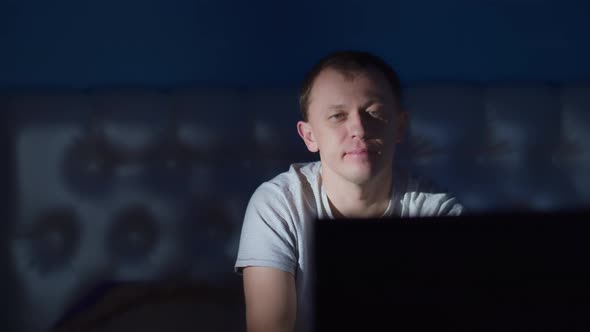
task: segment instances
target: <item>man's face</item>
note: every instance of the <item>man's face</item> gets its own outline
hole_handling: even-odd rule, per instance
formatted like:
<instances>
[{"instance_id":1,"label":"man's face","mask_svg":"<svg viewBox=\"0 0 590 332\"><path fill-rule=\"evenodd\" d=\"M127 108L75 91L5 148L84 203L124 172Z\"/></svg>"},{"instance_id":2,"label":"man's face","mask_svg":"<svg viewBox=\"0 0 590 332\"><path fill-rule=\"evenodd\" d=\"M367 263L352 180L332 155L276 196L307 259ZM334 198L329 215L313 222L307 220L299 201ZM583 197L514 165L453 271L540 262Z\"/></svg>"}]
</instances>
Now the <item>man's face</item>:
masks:
<instances>
[{"instance_id":1,"label":"man's face","mask_svg":"<svg viewBox=\"0 0 590 332\"><path fill-rule=\"evenodd\" d=\"M311 152L319 152L323 169L334 173L347 181L357 184L365 184L381 171L392 166L395 143L401 141L405 128L407 114L399 109L399 104L392 92L389 83L383 74L372 68L367 70L345 74L329 68L322 71L316 79L310 93L308 112L308 122L298 122L298 131Z\"/></svg>"}]
</instances>

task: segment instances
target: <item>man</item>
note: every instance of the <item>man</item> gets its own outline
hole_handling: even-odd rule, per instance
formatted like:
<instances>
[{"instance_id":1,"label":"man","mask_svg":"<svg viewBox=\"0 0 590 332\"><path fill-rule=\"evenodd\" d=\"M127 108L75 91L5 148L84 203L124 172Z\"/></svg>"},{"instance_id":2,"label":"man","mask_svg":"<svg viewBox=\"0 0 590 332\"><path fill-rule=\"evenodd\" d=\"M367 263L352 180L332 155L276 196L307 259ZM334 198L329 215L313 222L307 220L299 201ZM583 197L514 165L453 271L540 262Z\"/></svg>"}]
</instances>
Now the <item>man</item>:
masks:
<instances>
[{"instance_id":1,"label":"man","mask_svg":"<svg viewBox=\"0 0 590 332\"><path fill-rule=\"evenodd\" d=\"M311 70L303 84L300 96L300 107L303 119L297 123L297 131L310 152L319 152L320 162L293 164L288 171L261 185L252 196L245 215L235 271L243 273L248 332L310 330L310 278L304 273L308 264L312 222L317 218L360 218L460 215L462 206L446 194L433 192L418 181L393 168L395 145L403 140L409 116L402 108L399 76L381 58L365 52L345 51L331 54L323 59ZM346 268L354 268L354 261L351 266L343 267L343 274Z\"/></svg>"}]
</instances>

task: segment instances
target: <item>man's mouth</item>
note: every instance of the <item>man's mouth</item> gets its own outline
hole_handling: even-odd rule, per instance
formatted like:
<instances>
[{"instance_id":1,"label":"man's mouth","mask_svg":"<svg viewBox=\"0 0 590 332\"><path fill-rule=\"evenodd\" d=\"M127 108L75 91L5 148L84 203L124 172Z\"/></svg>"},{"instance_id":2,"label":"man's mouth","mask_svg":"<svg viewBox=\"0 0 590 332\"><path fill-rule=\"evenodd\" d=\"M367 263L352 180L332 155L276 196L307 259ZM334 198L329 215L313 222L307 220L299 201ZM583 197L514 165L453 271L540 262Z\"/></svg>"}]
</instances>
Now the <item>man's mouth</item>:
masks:
<instances>
[{"instance_id":1,"label":"man's mouth","mask_svg":"<svg viewBox=\"0 0 590 332\"><path fill-rule=\"evenodd\" d=\"M357 148L359 149L355 149L347 151L346 154L349 155L358 156L367 155L369 154L369 150L365 148Z\"/></svg>"}]
</instances>

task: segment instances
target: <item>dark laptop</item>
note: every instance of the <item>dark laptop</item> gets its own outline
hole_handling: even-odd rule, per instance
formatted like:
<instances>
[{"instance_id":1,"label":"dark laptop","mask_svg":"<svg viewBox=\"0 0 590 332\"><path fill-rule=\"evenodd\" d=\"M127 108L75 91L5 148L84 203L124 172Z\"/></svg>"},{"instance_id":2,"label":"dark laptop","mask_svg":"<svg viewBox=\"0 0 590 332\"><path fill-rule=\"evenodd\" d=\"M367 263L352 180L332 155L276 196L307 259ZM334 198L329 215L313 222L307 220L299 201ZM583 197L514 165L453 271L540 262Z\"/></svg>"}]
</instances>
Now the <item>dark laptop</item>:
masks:
<instances>
[{"instance_id":1,"label":"dark laptop","mask_svg":"<svg viewBox=\"0 0 590 332\"><path fill-rule=\"evenodd\" d=\"M517 214L407 219L353 220L321 220L316 223L312 272L315 277L315 331L583 331L590 331L590 213L557 213L553 214Z\"/></svg>"}]
</instances>

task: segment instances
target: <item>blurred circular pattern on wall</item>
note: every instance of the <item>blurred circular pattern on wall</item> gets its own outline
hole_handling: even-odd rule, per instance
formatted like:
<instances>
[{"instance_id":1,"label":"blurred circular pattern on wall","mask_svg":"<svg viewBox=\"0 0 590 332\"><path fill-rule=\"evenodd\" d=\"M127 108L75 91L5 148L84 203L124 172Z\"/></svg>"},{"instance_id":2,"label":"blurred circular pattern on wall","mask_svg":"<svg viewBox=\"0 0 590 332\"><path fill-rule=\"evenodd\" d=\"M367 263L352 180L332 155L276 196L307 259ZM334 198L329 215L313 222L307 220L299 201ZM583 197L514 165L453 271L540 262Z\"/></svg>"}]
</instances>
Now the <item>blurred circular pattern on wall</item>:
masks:
<instances>
[{"instance_id":1,"label":"blurred circular pattern on wall","mask_svg":"<svg viewBox=\"0 0 590 332\"><path fill-rule=\"evenodd\" d=\"M118 213L114 219L111 227L107 234L106 245L113 260L125 263L135 263L147 259L151 253L155 251L159 241L157 221L149 208L140 204L128 206Z\"/></svg>"},{"instance_id":2,"label":"blurred circular pattern on wall","mask_svg":"<svg viewBox=\"0 0 590 332\"><path fill-rule=\"evenodd\" d=\"M231 245L235 242L235 238L239 233L239 226L232 222L231 214L228 203L203 199L197 204L192 205L188 210L184 219L181 224L184 251L190 263L192 276L197 280L208 282L222 282L222 280L233 276L232 271L236 252Z\"/></svg>"},{"instance_id":3,"label":"blurred circular pattern on wall","mask_svg":"<svg viewBox=\"0 0 590 332\"><path fill-rule=\"evenodd\" d=\"M103 194L107 193L112 183L114 172L122 157L120 152L97 131L95 131L78 138L67 147L64 153L62 169L62 175L72 191L86 196L88 195Z\"/></svg>"},{"instance_id":4,"label":"blurred circular pattern on wall","mask_svg":"<svg viewBox=\"0 0 590 332\"><path fill-rule=\"evenodd\" d=\"M145 180L148 187L155 192L165 194L186 194L190 187L186 179L191 175L192 169L192 153L189 148L177 140L176 136L173 135L155 140L142 156L142 161L146 165L148 177Z\"/></svg>"},{"instance_id":5,"label":"blurred circular pattern on wall","mask_svg":"<svg viewBox=\"0 0 590 332\"><path fill-rule=\"evenodd\" d=\"M31 265L37 269L42 274L49 273L66 266L75 255L80 246L80 229L79 220L74 209L69 207L56 207L48 210L41 211L38 217L36 217L29 229L19 236L20 239L25 241Z\"/></svg>"}]
</instances>

